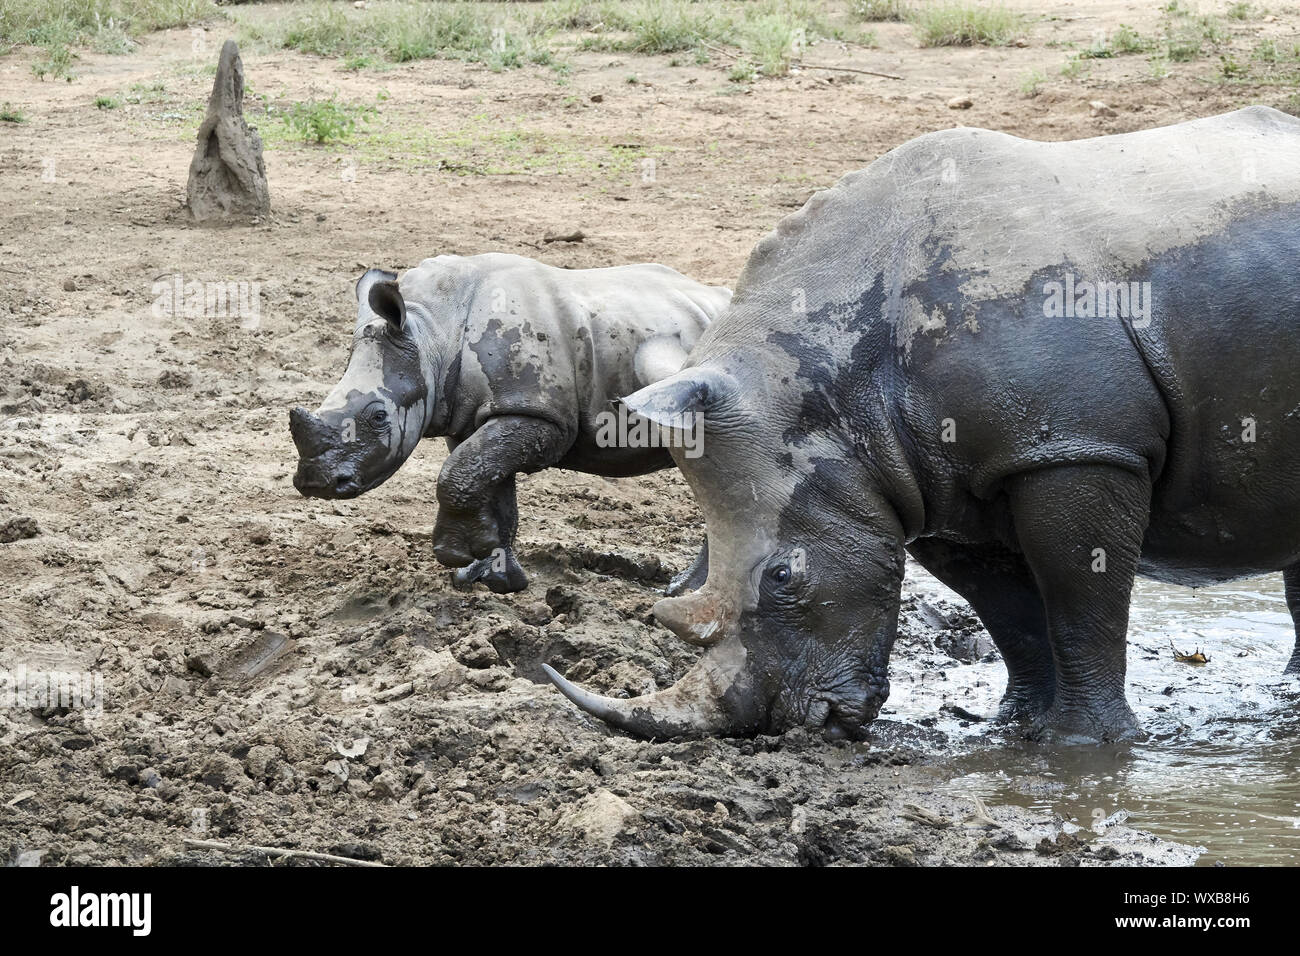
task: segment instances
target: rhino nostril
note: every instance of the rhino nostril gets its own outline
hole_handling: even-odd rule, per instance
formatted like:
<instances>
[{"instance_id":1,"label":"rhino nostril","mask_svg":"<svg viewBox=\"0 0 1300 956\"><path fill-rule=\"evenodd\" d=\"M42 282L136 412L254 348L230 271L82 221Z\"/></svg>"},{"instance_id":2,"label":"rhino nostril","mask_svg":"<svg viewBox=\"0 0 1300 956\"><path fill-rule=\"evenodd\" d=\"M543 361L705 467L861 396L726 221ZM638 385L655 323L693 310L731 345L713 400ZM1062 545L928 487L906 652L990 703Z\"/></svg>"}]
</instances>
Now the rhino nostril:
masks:
<instances>
[{"instance_id":1,"label":"rhino nostril","mask_svg":"<svg viewBox=\"0 0 1300 956\"><path fill-rule=\"evenodd\" d=\"M354 483L354 474L350 472L346 472L337 476L335 480L335 489L338 491L344 491Z\"/></svg>"}]
</instances>

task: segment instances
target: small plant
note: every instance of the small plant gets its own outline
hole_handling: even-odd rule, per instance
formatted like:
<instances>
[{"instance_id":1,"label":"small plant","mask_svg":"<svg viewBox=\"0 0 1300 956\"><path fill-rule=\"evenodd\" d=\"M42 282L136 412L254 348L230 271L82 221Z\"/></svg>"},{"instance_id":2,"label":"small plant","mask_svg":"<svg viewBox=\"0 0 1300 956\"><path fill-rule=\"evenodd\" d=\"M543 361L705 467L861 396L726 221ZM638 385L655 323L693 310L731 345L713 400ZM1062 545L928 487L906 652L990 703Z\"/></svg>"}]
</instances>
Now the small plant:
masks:
<instances>
[{"instance_id":1,"label":"small plant","mask_svg":"<svg viewBox=\"0 0 1300 956\"><path fill-rule=\"evenodd\" d=\"M754 81L758 75L758 71L754 64L746 59L742 59L735 62L728 72L728 78L731 82L738 83L749 83Z\"/></svg>"},{"instance_id":2,"label":"small plant","mask_svg":"<svg viewBox=\"0 0 1300 956\"><path fill-rule=\"evenodd\" d=\"M1252 9L1250 4L1245 2L1236 2L1229 4L1226 13L1228 19L1243 21L1251 18Z\"/></svg>"},{"instance_id":3,"label":"small plant","mask_svg":"<svg viewBox=\"0 0 1300 956\"><path fill-rule=\"evenodd\" d=\"M284 115L284 122L291 132L307 141L322 144L334 141L343 141L351 137L359 122L375 112L375 107L359 106L340 103L334 98L326 100L315 100L304 103L297 103Z\"/></svg>"},{"instance_id":4,"label":"small plant","mask_svg":"<svg viewBox=\"0 0 1300 956\"><path fill-rule=\"evenodd\" d=\"M34 75L40 80L44 80L47 75L55 79L62 78L71 83L72 77L71 67L73 56L71 51L65 44L46 47L45 56L33 62L31 69Z\"/></svg>"},{"instance_id":5,"label":"small plant","mask_svg":"<svg viewBox=\"0 0 1300 956\"><path fill-rule=\"evenodd\" d=\"M1121 23L1111 40L1111 48L1118 54L1130 54L1144 52L1149 44L1131 27Z\"/></svg>"},{"instance_id":6,"label":"small plant","mask_svg":"<svg viewBox=\"0 0 1300 956\"><path fill-rule=\"evenodd\" d=\"M1037 70L1031 70L1025 75L1020 84L1020 91L1025 97L1030 98L1037 96L1041 91L1041 87L1045 80L1044 74Z\"/></svg>"},{"instance_id":7,"label":"small plant","mask_svg":"<svg viewBox=\"0 0 1300 956\"><path fill-rule=\"evenodd\" d=\"M1067 79L1077 79L1087 74L1090 69L1084 58L1077 54L1069 56L1060 69L1060 74Z\"/></svg>"},{"instance_id":8,"label":"small plant","mask_svg":"<svg viewBox=\"0 0 1300 956\"><path fill-rule=\"evenodd\" d=\"M905 0L853 0L850 7L851 11L858 19L871 22L888 21L902 21L906 19L910 10L910 3Z\"/></svg>"},{"instance_id":9,"label":"small plant","mask_svg":"<svg viewBox=\"0 0 1300 956\"><path fill-rule=\"evenodd\" d=\"M625 81L628 85L636 85L640 82L635 74L630 74L626 76Z\"/></svg>"},{"instance_id":10,"label":"small plant","mask_svg":"<svg viewBox=\"0 0 1300 956\"><path fill-rule=\"evenodd\" d=\"M1163 79L1169 75L1170 71L1168 58L1163 56L1155 56L1150 58L1149 62L1152 78L1158 80Z\"/></svg>"},{"instance_id":11,"label":"small plant","mask_svg":"<svg viewBox=\"0 0 1300 956\"><path fill-rule=\"evenodd\" d=\"M1232 57L1227 55L1220 56L1220 74L1226 79L1238 78L1244 76L1247 72L1245 67Z\"/></svg>"},{"instance_id":12,"label":"small plant","mask_svg":"<svg viewBox=\"0 0 1300 956\"><path fill-rule=\"evenodd\" d=\"M982 7L966 2L948 2L917 9L910 17L923 47L941 46L1003 45L1010 42L1020 31L1023 20L1019 15L1001 6Z\"/></svg>"},{"instance_id":13,"label":"small plant","mask_svg":"<svg viewBox=\"0 0 1300 956\"><path fill-rule=\"evenodd\" d=\"M118 108L119 102L111 97L102 95L95 98L94 105L101 110L109 110Z\"/></svg>"},{"instance_id":14,"label":"small plant","mask_svg":"<svg viewBox=\"0 0 1300 956\"><path fill-rule=\"evenodd\" d=\"M16 108L9 102L5 102L0 108L0 121L17 124L22 123L26 121L25 116L20 110Z\"/></svg>"}]
</instances>

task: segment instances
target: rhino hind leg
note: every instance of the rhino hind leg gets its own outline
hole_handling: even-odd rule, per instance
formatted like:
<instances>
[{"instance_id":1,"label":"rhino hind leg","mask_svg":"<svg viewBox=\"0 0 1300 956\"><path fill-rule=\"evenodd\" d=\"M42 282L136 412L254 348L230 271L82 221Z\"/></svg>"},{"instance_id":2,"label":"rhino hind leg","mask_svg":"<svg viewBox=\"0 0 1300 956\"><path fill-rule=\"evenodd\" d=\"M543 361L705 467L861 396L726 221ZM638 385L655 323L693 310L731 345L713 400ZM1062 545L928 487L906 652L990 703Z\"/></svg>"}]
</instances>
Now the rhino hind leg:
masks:
<instances>
[{"instance_id":1,"label":"rhino hind leg","mask_svg":"<svg viewBox=\"0 0 1300 956\"><path fill-rule=\"evenodd\" d=\"M1300 675L1300 565L1296 565L1283 571L1286 601L1296 628L1296 644L1289 662L1284 673Z\"/></svg>"},{"instance_id":2,"label":"rhino hind leg","mask_svg":"<svg viewBox=\"0 0 1300 956\"><path fill-rule=\"evenodd\" d=\"M1008 483L1016 538L1044 598L1048 633L1055 663L1056 689L1052 705L1036 722L1036 730L1068 739L1115 740L1140 736L1140 728L1125 698L1127 629L1132 586L1150 512L1151 484L1148 475L1109 465L1061 465L1015 475Z\"/></svg>"},{"instance_id":3,"label":"rhino hind leg","mask_svg":"<svg viewBox=\"0 0 1300 956\"><path fill-rule=\"evenodd\" d=\"M907 548L916 561L970 604L999 650L1008 671L1008 683L997 717L1003 721L1032 721L1046 712L1052 704L1055 688L1055 671L1048 637L1046 616L1040 592L1023 557L998 544L975 546L958 544L933 537L916 540Z\"/></svg>"},{"instance_id":4,"label":"rhino hind leg","mask_svg":"<svg viewBox=\"0 0 1300 956\"><path fill-rule=\"evenodd\" d=\"M674 577L665 589L665 597L676 597L689 591L698 590L707 581L709 569L708 542L706 537L700 550L690 566Z\"/></svg>"}]
</instances>

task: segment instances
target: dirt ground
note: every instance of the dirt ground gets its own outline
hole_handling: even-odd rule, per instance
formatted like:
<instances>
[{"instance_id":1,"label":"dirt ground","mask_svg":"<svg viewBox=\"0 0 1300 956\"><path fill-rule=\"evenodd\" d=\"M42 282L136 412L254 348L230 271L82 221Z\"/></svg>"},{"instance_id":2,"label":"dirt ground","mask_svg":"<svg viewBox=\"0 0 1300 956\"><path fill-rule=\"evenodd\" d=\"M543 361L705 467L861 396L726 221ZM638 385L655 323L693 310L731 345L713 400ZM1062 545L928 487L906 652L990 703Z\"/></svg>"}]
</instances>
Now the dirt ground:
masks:
<instances>
[{"instance_id":1,"label":"dirt ground","mask_svg":"<svg viewBox=\"0 0 1300 956\"><path fill-rule=\"evenodd\" d=\"M738 87L717 66L670 66L670 58L575 53L566 84L542 66L504 72L439 60L347 73L338 62L246 45L250 121L265 130L273 216L254 227L195 229L181 213L186 172L225 24L210 23L200 55L188 29L152 35L131 55L82 54L74 82L37 81L22 48L0 58L0 99L22 107L27 121L0 125L0 672L71 672L102 677L102 708L0 707L0 853L49 865L265 862L257 846L298 848L387 863L941 864L1188 863L1193 853L1117 825L1100 835L1015 807L981 807L939 794L942 747L919 728L883 721L871 743L832 746L797 731L778 738L648 744L611 731L574 711L541 677L541 661L605 693L637 693L672 682L694 657L648 613L664 581L689 561L701 538L699 514L676 473L614 481L554 471L521 482L521 557L534 582L519 596L455 592L431 552L433 486L445 448L428 441L390 482L354 502L325 503L296 496L287 410L317 404L344 367L353 314L352 283L367 266L405 270L431 254L510 251L572 268L656 260L709 283L733 284L752 245L812 192L915 135L960 123L1050 140L1128 131L1283 99L1284 89L1211 83L1212 61L1178 64L1154 81L1142 56L1096 61L1085 78L1060 77L1064 40L1084 45L1099 26L1155 30L1154 4L1016 3L1041 15L1021 48L919 50L904 24L879 24L876 50L819 43L806 61L901 73L903 81L813 70ZM315 148L277 136L262 106L329 94L378 106L369 132L349 144ZM171 277L259 284L258 320L157 313L155 281ZM951 668L951 633L907 603L898 655L929 655ZM1246 41L1296 35L1296 14L1275 9L1276 18L1231 25ZM1037 68L1047 77L1037 97L1020 92L1022 74ZM582 243L543 243L555 227L583 229ZM941 619L978 631L963 608L946 607ZM223 841L237 850L211 850L184 841ZM946 101L965 94L974 106L957 112ZM119 109L96 109L97 95L119 99Z\"/></svg>"}]
</instances>

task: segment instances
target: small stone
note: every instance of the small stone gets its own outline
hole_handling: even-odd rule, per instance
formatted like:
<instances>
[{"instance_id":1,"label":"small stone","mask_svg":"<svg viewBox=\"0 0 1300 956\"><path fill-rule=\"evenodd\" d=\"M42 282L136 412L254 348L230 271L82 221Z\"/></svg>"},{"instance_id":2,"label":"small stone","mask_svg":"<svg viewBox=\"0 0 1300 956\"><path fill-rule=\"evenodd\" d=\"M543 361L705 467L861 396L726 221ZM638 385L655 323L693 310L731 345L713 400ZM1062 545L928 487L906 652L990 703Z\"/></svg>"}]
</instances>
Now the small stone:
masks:
<instances>
[{"instance_id":1,"label":"small stone","mask_svg":"<svg viewBox=\"0 0 1300 956\"><path fill-rule=\"evenodd\" d=\"M893 866L908 867L916 866L915 853L911 846L903 845L886 847L884 852L886 860Z\"/></svg>"},{"instance_id":2,"label":"small stone","mask_svg":"<svg viewBox=\"0 0 1300 956\"><path fill-rule=\"evenodd\" d=\"M964 95L953 97L947 101L947 108L955 110L963 110L971 108L974 104L973 99L969 96Z\"/></svg>"},{"instance_id":3,"label":"small stone","mask_svg":"<svg viewBox=\"0 0 1300 956\"><path fill-rule=\"evenodd\" d=\"M64 280L62 286L64 290L70 292L77 291L77 285L75 279L70 277Z\"/></svg>"},{"instance_id":4,"label":"small stone","mask_svg":"<svg viewBox=\"0 0 1300 956\"><path fill-rule=\"evenodd\" d=\"M40 529L35 519L25 516L21 516L9 519L0 525L0 544L6 544L35 537L41 533Z\"/></svg>"},{"instance_id":5,"label":"small stone","mask_svg":"<svg viewBox=\"0 0 1300 956\"><path fill-rule=\"evenodd\" d=\"M405 782L402 774L394 768L390 768L383 771L371 781L371 797L383 799L398 799L406 792Z\"/></svg>"},{"instance_id":6,"label":"small stone","mask_svg":"<svg viewBox=\"0 0 1300 956\"><path fill-rule=\"evenodd\" d=\"M604 98L603 94L598 93L590 95L590 101L594 103L602 103Z\"/></svg>"},{"instance_id":7,"label":"small stone","mask_svg":"<svg viewBox=\"0 0 1300 956\"><path fill-rule=\"evenodd\" d=\"M543 602L539 601L528 605L521 611L521 617L525 623L536 626L543 626L552 620L552 613L550 607Z\"/></svg>"},{"instance_id":8,"label":"small stone","mask_svg":"<svg viewBox=\"0 0 1300 956\"><path fill-rule=\"evenodd\" d=\"M1104 101L1096 100L1089 103L1093 117L1099 117L1112 118L1118 115L1116 111L1110 107Z\"/></svg>"},{"instance_id":9,"label":"small stone","mask_svg":"<svg viewBox=\"0 0 1300 956\"><path fill-rule=\"evenodd\" d=\"M546 232L543 238L543 242L547 243L560 242L581 242L587 237L582 229L574 227L555 228Z\"/></svg>"},{"instance_id":10,"label":"small stone","mask_svg":"<svg viewBox=\"0 0 1300 956\"><path fill-rule=\"evenodd\" d=\"M203 766L198 775L200 782L215 790L230 791L248 785L248 780L240 763L226 753L218 753L211 756Z\"/></svg>"},{"instance_id":11,"label":"small stone","mask_svg":"<svg viewBox=\"0 0 1300 956\"><path fill-rule=\"evenodd\" d=\"M468 667L478 669L487 668L499 662L500 658L496 649L490 641L485 633L480 631L472 634L456 642L451 649L452 653L456 660Z\"/></svg>"},{"instance_id":12,"label":"small stone","mask_svg":"<svg viewBox=\"0 0 1300 956\"><path fill-rule=\"evenodd\" d=\"M602 788L585 797L565 812L560 821L562 827L579 832L589 841L608 846L622 833L629 829L641 818L641 814L627 802L610 791Z\"/></svg>"}]
</instances>

